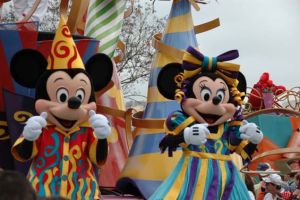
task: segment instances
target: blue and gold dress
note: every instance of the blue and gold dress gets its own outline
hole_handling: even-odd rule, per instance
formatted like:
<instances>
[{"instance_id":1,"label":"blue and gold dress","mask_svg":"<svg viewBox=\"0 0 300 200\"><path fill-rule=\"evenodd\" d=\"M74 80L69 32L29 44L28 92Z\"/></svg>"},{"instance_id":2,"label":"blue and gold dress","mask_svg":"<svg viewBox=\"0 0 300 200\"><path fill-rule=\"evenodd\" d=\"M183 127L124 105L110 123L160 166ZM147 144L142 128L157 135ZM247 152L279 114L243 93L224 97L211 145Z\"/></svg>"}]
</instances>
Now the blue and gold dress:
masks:
<instances>
[{"instance_id":1,"label":"blue and gold dress","mask_svg":"<svg viewBox=\"0 0 300 200\"><path fill-rule=\"evenodd\" d=\"M240 135L239 128L243 120L238 121L233 121L220 124L217 128L217 132L209 135L206 143L201 146L181 144L183 153L178 163L172 172L158 188L150 198L149 200L176 200L187 200L191 199L204 200L206 199L211 200L220 199L225 200L229 199L244 200L250 199L244 182L232 161L230 155L231 153L235 152L241 155L244 160L249 160L254 148L252 144L245 140L240 139ZM186 115L179 111L175 111L166 121L166 126L170 132L169 134L179 133L183 131L185 127L195 124L195 119Z\"/></svg>"}]
</instances>

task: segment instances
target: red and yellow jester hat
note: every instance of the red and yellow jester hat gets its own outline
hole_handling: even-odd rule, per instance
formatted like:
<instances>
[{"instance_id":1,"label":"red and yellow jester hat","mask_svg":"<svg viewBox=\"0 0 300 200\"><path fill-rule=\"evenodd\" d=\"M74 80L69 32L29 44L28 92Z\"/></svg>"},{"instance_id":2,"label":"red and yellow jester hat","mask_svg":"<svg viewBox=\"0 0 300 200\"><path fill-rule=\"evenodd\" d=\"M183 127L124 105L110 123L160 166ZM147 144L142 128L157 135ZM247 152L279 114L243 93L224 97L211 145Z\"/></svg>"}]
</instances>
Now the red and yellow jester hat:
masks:
<instances>
[{"instance_id":1,"label":"red and yellow jester hat","mask_svg":"<svg viewBox=\"0 0 300 200\"><path fill-rule=\"evenodd\" d=\"M47 70L68 69L85 69L84 65L81 58L76 46L69 29L67 26L63 17L61 17L60 22L55 35L52 45L50 54L48 58L48 63Z\"/></svg>"}]
</instances>

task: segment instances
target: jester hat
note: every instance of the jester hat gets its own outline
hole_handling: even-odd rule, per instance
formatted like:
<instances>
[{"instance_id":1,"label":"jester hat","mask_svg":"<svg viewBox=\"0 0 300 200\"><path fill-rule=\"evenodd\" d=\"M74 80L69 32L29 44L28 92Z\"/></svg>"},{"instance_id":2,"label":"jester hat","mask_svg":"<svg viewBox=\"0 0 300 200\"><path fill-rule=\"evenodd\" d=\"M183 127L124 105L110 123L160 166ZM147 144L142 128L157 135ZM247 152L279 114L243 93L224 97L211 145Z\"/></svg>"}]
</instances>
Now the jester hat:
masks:
<instances>
[{"instance_id":1,"label":"jester hat","mask_svg":"<svg viewBox=\"0 0 300 200\"><path fill-rule=\"evenodd\" d=\"M49 71L47 72L58 70L71 70L73 69L86 71L89 75L92 81L95 91L101 91L111 80L113 69L113 64L111 59L107 55L100 53L95 54L87 60L86 64L83 63L71 33L65 22L64 18L62 16L54 37L49 55L47 60L39 51L32 49L23 49L15 54L12 58L10 70L12 75L18 84L28 88L34 88L44 72Z\"/></svg>"},{"instance_id":2,"label":"jester hat","mask_svg":"<svg viewBox=\"0 0 300 200\"><path fill-rule=\"evenodd\" d=\"M76 46L69 29L67 26L63 17L61 17L60 22L57 29L52 45L50 54L48 58L48 63L47 70L64 69L85 69L83 63Z\"/></svg>"}]
</instances>

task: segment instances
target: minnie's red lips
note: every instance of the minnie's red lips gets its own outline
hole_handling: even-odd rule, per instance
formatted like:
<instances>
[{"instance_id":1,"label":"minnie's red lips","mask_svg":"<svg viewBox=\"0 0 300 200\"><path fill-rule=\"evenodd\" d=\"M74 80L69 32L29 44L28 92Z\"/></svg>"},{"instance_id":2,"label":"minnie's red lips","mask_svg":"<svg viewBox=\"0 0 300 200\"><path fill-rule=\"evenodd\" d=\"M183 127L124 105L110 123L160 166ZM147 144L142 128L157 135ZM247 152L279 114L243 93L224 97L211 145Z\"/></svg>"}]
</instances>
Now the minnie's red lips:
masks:
<instances>
[{"instance_id":1,"label":"minnie's red lips","mask_svg":"<svg viewBox=\"0 0 300 200\"><path fill-rule=\"evenodd\" d=\"M56 117L54 118L63 126L68 129L72 127L73 127L76 122L76 120L67 120Z\"/></svg>"}]
</instances>

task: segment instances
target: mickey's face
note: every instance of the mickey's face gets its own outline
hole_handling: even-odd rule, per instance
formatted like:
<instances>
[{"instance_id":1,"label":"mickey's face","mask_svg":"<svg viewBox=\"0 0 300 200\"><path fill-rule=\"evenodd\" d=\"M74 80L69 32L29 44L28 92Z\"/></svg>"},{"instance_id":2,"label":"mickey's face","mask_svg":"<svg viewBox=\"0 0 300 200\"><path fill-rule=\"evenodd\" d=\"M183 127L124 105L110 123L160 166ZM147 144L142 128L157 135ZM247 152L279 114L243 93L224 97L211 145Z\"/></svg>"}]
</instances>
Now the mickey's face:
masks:
<instances>
[{"instance_id":1,"label":"mickey's face","mask_svg":"<svg viewBox=\"0 0 300 200\"><path fill-rule=\"evenodd\" d=\"M236 110L234 105L231 103L229 103L230 95L229 89L226 83L223 79L219 78L215 78L215 80L207 76L202 76L195 80L193 84L192 89L193 97L189 97L183 101L182 105L182 109L189 115L194 117L199 123L207 123L211 126L217 125L223 123L231 118L234 114Z\"/></svg>"},{"instance_id":2,"label":"mickey's face","mask_svg":"<svg viewBox=\"0 0 300 200\"><path fill-rule=\"evenodd\" d=\"M95 110L96 106L95 102L89 102L91 95L92 89L91 82L89 78L86 74L82 73L78 73L72 78L67 72L63 71L56 71L49 76L46 83L46 88L49 98L50 99L37 99L35 106L38 113L47 112L48 116L47 120L61 129L65 131L69 131L73 128L77 126L88 119L88 110Z\"/></svg>"}]
</instances>

